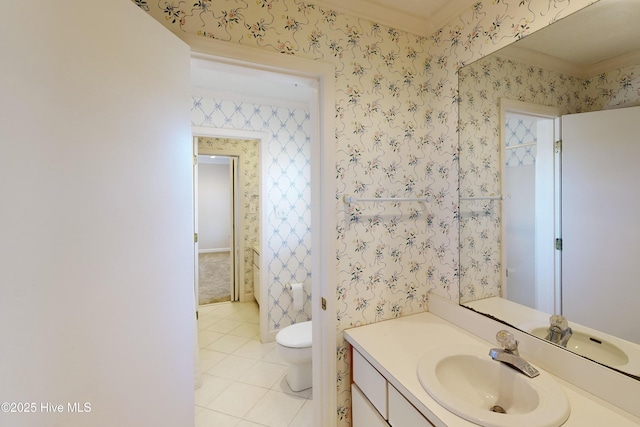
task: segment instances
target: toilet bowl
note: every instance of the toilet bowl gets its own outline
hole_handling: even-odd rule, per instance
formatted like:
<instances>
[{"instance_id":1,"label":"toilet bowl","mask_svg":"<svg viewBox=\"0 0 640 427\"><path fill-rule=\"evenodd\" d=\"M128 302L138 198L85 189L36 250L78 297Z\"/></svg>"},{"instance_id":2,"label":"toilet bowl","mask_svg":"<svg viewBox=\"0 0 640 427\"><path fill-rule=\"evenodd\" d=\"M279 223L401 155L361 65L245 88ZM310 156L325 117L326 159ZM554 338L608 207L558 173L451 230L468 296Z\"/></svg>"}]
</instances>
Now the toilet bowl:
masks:
<instances>
[{"instance_id":1,"label":"toilet bowl","mask_svg":"<svg viewBox=\"0 0 640 427\"><path fill-rule=\"evenodd\" d=\"M279 331L276 336L276 341L279 355L282 359L290 364L286 377L286 380L292 391L300 391L312 387L312 321L306 321L288 326Z\"/></svg>"}]
</instances>

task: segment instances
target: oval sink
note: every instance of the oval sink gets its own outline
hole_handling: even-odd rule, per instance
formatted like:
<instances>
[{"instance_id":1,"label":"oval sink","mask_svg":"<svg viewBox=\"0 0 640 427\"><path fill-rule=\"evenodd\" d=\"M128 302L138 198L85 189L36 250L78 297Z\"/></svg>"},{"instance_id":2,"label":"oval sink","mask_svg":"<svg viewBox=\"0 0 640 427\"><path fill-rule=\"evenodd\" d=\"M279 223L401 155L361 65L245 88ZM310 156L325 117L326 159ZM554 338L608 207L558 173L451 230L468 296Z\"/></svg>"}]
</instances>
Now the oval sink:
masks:
<instances>
[{"instance_id":1,"label":"oval sink","mask_svg":"<svg viewBox=\"0 0 640 427\"><path fill-rule=\"evenodd\" d=\"M448 410L461 417L479 425L489 427L506 427L519 426L542 427L558 427L566 421L570 413L570 406L564 391L551 375L541 370L540 375L534 378L529 378L505 364L493 360L488 356L489 348L480 346L452 345L435 348L419 360L417 371L418 377L423 387L431 397Z\"/></svg>"},{"instance_id":2,"label":"oval sink","mask_svg":"<svg viewBox=\"0 0 640 427\"><path fill-rule=\"evenodd\" d=\"M616 367L625 365L629 363L628 355L620 348L607 340L594 335L583 332L579 330L573 329L571 337L568 342L566 348L575 353L601 363ZM548 330L548 326L539 326L531 328L528 332L535 336L543 339L547 336Z\"/></svg>"}]
</instances>

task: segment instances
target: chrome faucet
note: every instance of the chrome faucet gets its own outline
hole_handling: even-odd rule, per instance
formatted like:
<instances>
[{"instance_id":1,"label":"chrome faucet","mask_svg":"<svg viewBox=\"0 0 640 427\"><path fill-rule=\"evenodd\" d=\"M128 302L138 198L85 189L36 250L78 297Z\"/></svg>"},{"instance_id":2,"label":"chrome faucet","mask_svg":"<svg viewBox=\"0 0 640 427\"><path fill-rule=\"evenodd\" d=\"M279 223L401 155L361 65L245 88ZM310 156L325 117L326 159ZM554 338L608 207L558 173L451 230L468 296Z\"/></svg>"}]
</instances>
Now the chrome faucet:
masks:
<instances>
[{"instance_id":1,"label":"chrome faucet","mask_svg":"<svg viewBox=\"0 0 640 427\"><path fill-rule=\"evenodd\" d=\"M572 329L568 325L568 321L564 316L560 315L552 315L550 318L550 326L548 330L548 333L545 339L561 346L566 347L567 344L572 335Z\"/></svg>"},{"instance_id":2,"label":"chrome faucet","mask_svg":"<svg viewBox=\"0 0 640 427\"><path fill-rule=\"evenodd\" d=\"M501 349L497 348L494 348L490 350L489 354L492 359L507 364L527 376L533 378L539 375L539 371L531 365L519 355L518 348L518 342L512 334L505 330L500 330L496 335L496 340L502 347Z\"/></svg>"}]
</instances>

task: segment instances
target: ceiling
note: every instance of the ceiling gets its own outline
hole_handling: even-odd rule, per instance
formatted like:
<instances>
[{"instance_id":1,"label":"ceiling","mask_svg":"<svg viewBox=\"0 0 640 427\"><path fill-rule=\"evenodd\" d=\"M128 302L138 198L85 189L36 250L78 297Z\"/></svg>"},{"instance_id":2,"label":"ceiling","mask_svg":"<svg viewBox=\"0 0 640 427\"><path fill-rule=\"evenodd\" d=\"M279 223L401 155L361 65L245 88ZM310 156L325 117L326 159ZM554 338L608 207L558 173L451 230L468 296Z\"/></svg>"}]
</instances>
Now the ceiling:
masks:
<instances>
[{"instance_id":1,"label":"ceiling","mask_svg":"<svg viewBox=\"0 0 640 427\"><path fill-rule=\"evenodd\" d=\"M198 155L198 163L203 164L216 164L229 165L230 163L230 157L228 156L224 156L202 155Z\"/></svg>"},{"instance_id":2,"label":"ceiling","mask_svg":"<svg viewBox=\"0 0 640 427\"><path fill-rule=\"evenodd\" d=\"M191 62L191 76L192 96L207 96L225 99L231 101L290 107L308 107L311 97L310 83L304 79L266 71L203 60L193 58Z\"/></svg>"},{"instance_id":3,"label":"ceiling","mask_svg":"<svg viewBox=\"0 0 640 427\"><path fill-rule=\"evenodd\" d=\"M477 2L477 0L316 0L316 4L359 17L400 30L423 36L429 36Z\"/></svg>"},{"instance_id":4,"label":"ceiling","mask_svg":"<svg viewBox=\"0 0 640 427\"><path fill-rule=\"evenodd\" d=\"M500 51L504 55L522 59L527 59L529 63L533 63L581 77L587 77L612 68L613 62L618 67L628 63L636 63L640 50L640 0L602 0L518 41Z\"/></svg>"}]
</instances>

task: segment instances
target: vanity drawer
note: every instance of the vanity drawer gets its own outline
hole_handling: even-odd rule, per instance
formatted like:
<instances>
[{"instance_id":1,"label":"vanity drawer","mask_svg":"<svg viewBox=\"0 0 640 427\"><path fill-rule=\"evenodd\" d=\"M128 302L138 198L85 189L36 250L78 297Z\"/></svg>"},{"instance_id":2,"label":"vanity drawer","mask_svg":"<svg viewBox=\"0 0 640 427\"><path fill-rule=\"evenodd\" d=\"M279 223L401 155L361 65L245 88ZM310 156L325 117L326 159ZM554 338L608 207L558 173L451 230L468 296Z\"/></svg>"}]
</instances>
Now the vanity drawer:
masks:
<instances>
[{"instance_id":1,"label":"vanity drawer","mask_svg":"<svg viewBox=\"0 0 640 427\"><path fill-rule=\"evenodd\" d=\"M389 423L392 427L433 427L434 425L430 422L403 396L393 386L389 385L388 387Z\"/></svg>"},{"instance_id":2,"label":"vanity drawer","mask_svg":"<svg viewBox=\"0 0 640 427\"><path fill-rule=\"evenodd\" d=\"M355 349L353 349L353 380L362 392L374 406L384 419L388 419L387 386L387 380Z\"/></svg>"},{"instance_id":3,"label":"vanity drawer","mask_svg":"<svg viewBox=\"0 0 640 427\"><path fill-rule=\"evenodd\" d=\"M352 427L388 427L387 423L376 409L364 395L357 385L355 383L351 385L352 399Z\"/></svg>"}]
</instances>

